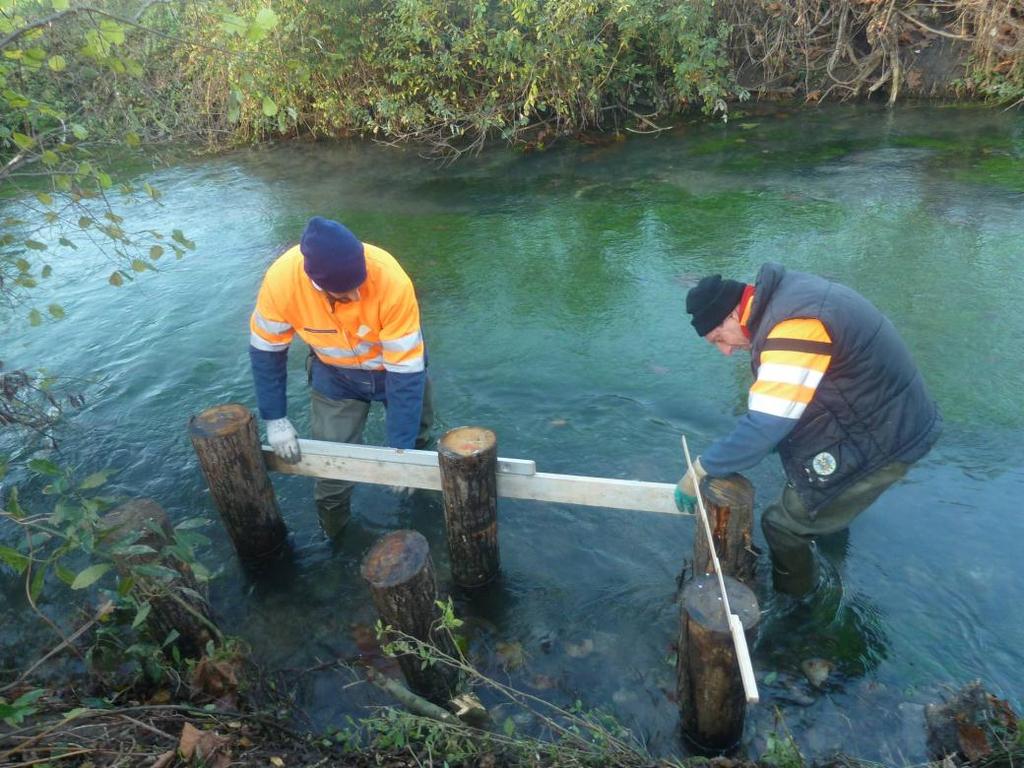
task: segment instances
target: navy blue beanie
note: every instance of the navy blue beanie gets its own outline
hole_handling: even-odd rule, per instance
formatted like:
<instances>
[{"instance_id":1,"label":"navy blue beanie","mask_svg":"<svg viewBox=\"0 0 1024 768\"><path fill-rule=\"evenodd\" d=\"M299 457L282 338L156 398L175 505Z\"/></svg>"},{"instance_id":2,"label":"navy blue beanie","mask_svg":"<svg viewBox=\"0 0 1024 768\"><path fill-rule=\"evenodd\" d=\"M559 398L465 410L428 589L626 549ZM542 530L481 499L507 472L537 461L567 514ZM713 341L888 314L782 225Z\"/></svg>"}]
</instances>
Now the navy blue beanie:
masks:
<instances>
[{"instance_id":1,"label":"navy blue beanie","mask_svg":"<svg viewBox=\"0 0 1024 768\"><path fill-rule=\"evenodd\" d=\"M317 216L309 220L300 240L300 250L304 258L304 269L309 278L325 291L343 293L357 288L365 281L367 274L363 243L344 226L334 221Z\"/></svg>"},{"instance_id":2,"label":"navy blue beanie","mask_svg":"<svg viewBox=\"0 0 1024 768\"><path fill-rule=\"evenodd\" d=\"M722 278L719 273L704 278L688 292L686 299L686 310L692 316L691 323L699 336L703 337L724 321L741 300L746 285L741 282Z\"/></svg>"}]
</instances>

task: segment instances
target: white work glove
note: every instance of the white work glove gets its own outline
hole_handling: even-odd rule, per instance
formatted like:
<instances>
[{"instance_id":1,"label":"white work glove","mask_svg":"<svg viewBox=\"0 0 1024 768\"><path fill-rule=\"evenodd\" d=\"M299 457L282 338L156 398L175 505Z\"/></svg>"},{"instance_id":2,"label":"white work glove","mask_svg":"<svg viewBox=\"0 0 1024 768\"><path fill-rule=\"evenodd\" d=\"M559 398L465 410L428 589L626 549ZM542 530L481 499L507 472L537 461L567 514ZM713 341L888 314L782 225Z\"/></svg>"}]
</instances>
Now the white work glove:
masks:
<instances>
[{"instance_id":1,"label":"white work glove","mask_svg":"<svg viewBox=\"0 0 1024 768\"><path fill-rule=\"evenodd\" d=\"M406 498L411 497L416 489L412 487L402 486L391 486L390 489L392 493L401 498Z\"/></svg>"},{"instance_id":2,"label":"white work glove","mask_svg":"<svg viewBox=\"0 0 1024 768\"><path fill-rule=\"evenodd\" d=\"M297 432L287 417L266 421L267 438L275 454L285 462L293 464L298 462L301 456Z\"/></svg>"}]
</instances>

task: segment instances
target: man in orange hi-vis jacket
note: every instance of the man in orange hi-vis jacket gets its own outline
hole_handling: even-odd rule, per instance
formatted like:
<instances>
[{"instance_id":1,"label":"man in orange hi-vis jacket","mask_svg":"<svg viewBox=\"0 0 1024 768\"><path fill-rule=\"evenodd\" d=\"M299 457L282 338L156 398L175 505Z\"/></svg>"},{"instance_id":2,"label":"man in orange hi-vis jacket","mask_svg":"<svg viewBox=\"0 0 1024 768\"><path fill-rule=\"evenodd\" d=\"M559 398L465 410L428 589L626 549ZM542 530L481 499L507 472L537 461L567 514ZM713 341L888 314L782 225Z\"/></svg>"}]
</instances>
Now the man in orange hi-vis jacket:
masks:
<instances>
[{"instance_id":1,"label":"man in orange hi-vis jacket","mask_svg":"<svg viewBox=\"0 0 1024 768\"><path fill-rule=\"evenodd\" d=\"M418 303L412 282L397 261L386 251L360 241L342 224L320 217L310 219L298 244L279 257L266 272L250 322L250 357L260 415L266 424L268 441L276 454L289 463L300 460L298 435L287 416L286 379L287 350L296 334L311 348L307 368L311 392L311 430L313 439L360 444L371 403L377 400L385 405L387 443L394 448L420 448L427 445L432 418L432 406ZM349 520L352 483L318 479L314 494L324 531L333 539ZM410 489L395 488L401 494Z\"/></svg>"},{"instance_id":2,"label":"man in orange hi-vis jacket","mask_svg":"<svg viewBox=\"0 0 1024 768\"><path fill-rule=\"evenodd\" d=\"M887 488L902 477L910 464L927 454L941 431L941 417L909 352L890 321L856 291L822 278L769 263L762 266L753 285L710 275L687 293L686 307L696 332L725 355L749 349L754 380L748 395L748 409L728 435L712 443L680 481L675 496L679 508L692 512L696 489L705 475L723 476L750 468L772 451L778 451L788 482L779 501L764 511L761 525L771 552L776 589L802 595L816 583L817 565L809 543L814 537L842 531Z\"/></svg>"}]
</instances>

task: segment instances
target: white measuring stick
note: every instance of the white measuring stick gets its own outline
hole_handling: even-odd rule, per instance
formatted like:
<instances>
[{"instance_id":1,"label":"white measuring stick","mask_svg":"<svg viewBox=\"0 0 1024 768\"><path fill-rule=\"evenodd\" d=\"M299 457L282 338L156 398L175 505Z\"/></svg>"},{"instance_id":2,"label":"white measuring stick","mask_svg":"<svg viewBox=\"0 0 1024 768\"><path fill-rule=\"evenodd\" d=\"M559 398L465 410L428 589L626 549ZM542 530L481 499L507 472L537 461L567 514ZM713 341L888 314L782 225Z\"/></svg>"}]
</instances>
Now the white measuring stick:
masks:
<instances>
[{"instance_id":1,"label":"white measuring stick","mask_svg":"<svg viewBox=\"0 0 1024 768\"><path fill-rule=\"evenodd\" d=\"M687 464L687 471L694 475L694 488L701 520L707 537L712 560L722 596L723 608L728 618L728 625L733 639L747 703L759 703L759 695L743 627L742 622L737 614L732 613L707 513L702 498L699 485L692 463L685 435L682 435L682 445Z\"/></svg>"}]
</instances>

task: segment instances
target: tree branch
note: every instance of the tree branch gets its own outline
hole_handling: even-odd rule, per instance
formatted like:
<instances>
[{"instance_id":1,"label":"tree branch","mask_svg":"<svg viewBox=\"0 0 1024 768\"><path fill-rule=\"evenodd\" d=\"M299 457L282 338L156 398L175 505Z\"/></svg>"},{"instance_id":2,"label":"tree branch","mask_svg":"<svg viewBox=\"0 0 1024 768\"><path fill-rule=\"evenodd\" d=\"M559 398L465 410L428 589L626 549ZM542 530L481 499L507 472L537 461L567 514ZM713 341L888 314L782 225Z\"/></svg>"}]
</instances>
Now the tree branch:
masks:
<instances>
[{"instance_id":1,"label":"tree branch","mask_svg":"<svg viewBox=\"0 0 1024 768\"><path fill-rule=\"evenodd\" d=\"M146 26L139 21L147 10L157 3L169 3L173 0L146 0L131 18L126 18L93 6L80 6L49 15L12 32L0 41L0 51L29 32L51 24L67 16L86 14L96 14L135 28L140 29L150 34L188 45L238 56L237 52L174 36Z\"/></svg>"},{"instance_id":2,"label":"tree branch","mask_svg":"<svg viewBox=\"0 0 1024 768\"><path fill-rule=\"evenodd\" d=\"M37 20L26 26L12 32L0 41L0 49L4 48L17 39L34 30L48 25L66 16L78 13L81 9L68 9Z\"/></svg>"}]
</instances>

